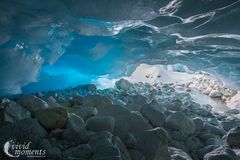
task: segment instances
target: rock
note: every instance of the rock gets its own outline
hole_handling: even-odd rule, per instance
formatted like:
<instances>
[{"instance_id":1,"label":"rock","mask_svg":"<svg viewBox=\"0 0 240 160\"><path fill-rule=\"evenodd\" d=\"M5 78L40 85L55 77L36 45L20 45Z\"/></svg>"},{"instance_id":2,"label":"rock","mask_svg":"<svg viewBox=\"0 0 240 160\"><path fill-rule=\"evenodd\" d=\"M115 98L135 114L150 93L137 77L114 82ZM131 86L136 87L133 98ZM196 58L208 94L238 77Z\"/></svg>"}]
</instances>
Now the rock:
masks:
<instances>
[{"instance_id":1,"label":"rock","mask_svg":"<svg viewBox=\"0 0 240 160\"><path fill-rule=\"evenodd\" d=\"M90 118L89 118L86 123L86 127L87 129L95 132L106 131L113 132L114 130L115 123L115 119L113 117L109 116L95 116Z\"/></svg>"},{"instance_id":2,"label":"rock","mask_svg":"<svg viewBox=\"0 0 240 160\"><path fill-rule=\"evenodd\" d=\"M56 159L62 159L62 153L60 149L51 145L51 144L47 139L43 139L40 143L40 147L41 149L45 149L46 151L46 156L47 158Z\"/></svg>"},{"instance_id":3,"label":"rock","mask_svg":"<svg viewBox=\"0 0 240 160\"><path fill-rule=\"evenodd\" d=\"M12 139L13 141L14 139L17 143L22 144L26 143L31 142L31 149L33 149L37 147L39 145L43 138L47 136L47 133L44 128L40 125L36 119L26 118L28 119L24 119L11 124L6 125L0 128L0 144L2 147L4 143ZM1 152L0 150L0 154L1 156Z\"/></svg>"},{"instance_id":4,"label":"rock","mask_svg":"<svg viewBox=\"0 0 240 160\"><path fill-rule=\"evenodd\" d=\"M154 100L152 102L148 104L148 103L143 105L142 107L151 107L160 112L165 113L167 110L165 106L163 104L159 103L158 103Z\"/></svg>"},{"instance_id":5,"label":"rock","mask_svg":"<svg viewBox=\"0 0 240 160\"><path fill-rule=\"evenodd\" d=\"M240 127L234 127L236 128L232 128L227 134L227 141L228 145L234 148L240 148Z\"/></svg>"},{"instance_id":6,"label":"rock","mask_svg":"<svg viewBox=\"0 0 240 160\"><path fill-rule=\"evenodd\" d=\"M94 107L90 107L86 106L87 107L79 106L73 106L73 109L70 111L69 109L69 113L70 112L74 113L83 118L84 121L87 121L87 119L98 114L98 110Z\"/></svg>"},{"instance_id":7,"label":"rock","mask_svg":"<svg viewBox=\"0 0 240 160\"><path fill-rule=\"evenodd\" d=\"M18 104L23 107L30 111L32 113L33 113L42 109L44 109L48 107L48 104L46 102L39 98L33 95L28 95L20 97L17 101Z\"/></svg>"},{"instance_id":8,"label":"rock","mask_svg":"<svg viewBox=\"0 0 240 160\"><path fill-rule=\"evenodd\" d=\"M90 157L91 157L93 153L92 152L91 146L88 144L81 144L75 147L70 148L65 151L64 150L64 155L65 159L90 159Z\"/></svg>"},{"instance_id":9,"label":"rock","mask_svg":"<svg viewBox=\"0 0 240 160\"><path fill-rule=\"evenodd\" d=\"M62 137L63 135L63 139L65 139L70 142L74 142L72 143L77 144L87 143L89 139L93 134L94 136L94 133L90 131L88 131L84 128L79 129L71 128L66 128L68 129L64 130Z\"/></svg>"},{"instance_id":10,"label":"rock","mask_svg":"<svg viewBox=\"0 0 240 160\"><path fill-rule=\"evenodd\" d=\"M190 149L189 150L193 151L197 151L198 150L204 146L203 142L202 144L201 142L197 137L193 136L190 137L189 136L185 142L186 147Z\"/></svg>"},{"instance_id":11,"label":"rock","mask_svg":"<svg viewBox=\"0 0 240 160\"><path fill-rule=\"evenodd\" d=\"M4 121L11 122L16 122L16 121L31 117L31 113L26 109L24 108L12 101L11 101L5 105L4 114Z\"/></svg>"},{"instance_id":12,"label":"rock","mask_svg":"<svg viewBox=\"0 0 240 160\"><path fill-rule=\"evenodd\" d=\"M129 111L140 111L140 110L142 106L137 104L127 104L126 107ZM121 106L123 106L122 104Z\"/></svg>"},{"instance_id":13,"label":"rock","mask_svg":"<svg viewBox=\"0 0 240 160\"><path fill-rule=\"evenodd\" d=\"M79 85L74 88L75 90L79 90L89 92L95 92L97 88L94 84L87 84L85 85Z\"/></svg>"},{"instance_id":14,"label":"rock","mask_svg":"<svg viewBox=\"0 0 240 160\"><path fill-rule=\"evenodd\" d=\"M169 152L171 156L171 160L192 160L192 158L185 152L179 149L172 147L167 148L169 149Z\"/></svg>"},{"instance_id":15,"label":"rock","mask_svg":"<svg viewBox=\"0 0 240 160\"><path fill-rule=\"evenodd\" d=\"M119 81L115 82L115 87L118 89L126 92L132 90L132 88L134 88L133 84L128 81L124 79L120 79Z\"/></svg>"},{"instance_id":16,"label":"rock","mask_svg":"<svg viewBox=\"0 0 240 160\"><path fill-rule=\"evenodd\" d=\"M84 128L85 128L85 123L83 119L79 116L73 113L68 113L68 119L67 123L66 128L72 128L81 130L79 129Z\"/></svg>"},{"instance_id":17,"label":"rock","mask_svg":"<svg viewBox=\"0 0 240 160\"><path fill-rule=\"evenodd\" d=\"M183 113L181 112L176 112L170 115L166 118L166 126L170 128L177 129L177 130L179 129L183 132L187 134L193 134L195 131L195 126L194 122Z\"/></svg>"},{"instance_id":18,"label":"rock","mask_svg":"<svg viewBox=\"0 0 240 160\"><path fill-rule=\"evenodd\" d=\"M112 104L111 100L110 100L106 97L98 95L91 95L93 96L88 96L84 97L83 102L83 107L90 107L97 108L98 111L100 111L106 106L112 105Z\"/></svg>"},{"instance_id":19,"label":"rock","mask_svg":"<svg viewBox=\"0 0 240 160\"><path fill-rule=\"evenodd\" d=\"M206 122L204 124L204 130L206 130L216 135L220 135L221 136L225 134L227 132L217 126L215 126Z\"/></svg>"},{"instance_id":20,"label":"rock","mask_svg":"<svg viewBox=\"0 0 240 160\"><path fill-rule=\"evenodd\" d=\"M220 91L216 90L212 90L209 94L210 97L213 98L221 98L222 94Z\"/></svg>"},{"instance_id":21,"label":"rock","mask_svg":"<svg viewBox=\"0 0 240 160\"><path fill-rule=\"evenodd\" d=\"M52 138L53 137L57 139L62 139L63 135L64 129L60 129L58 128L54 130L53 130L49 133L49 137Z\"/></svg>"},{"instance_id":22,"label":"rock","mask_svg":"<svg viewBox=\"0 0 240 160\"><path fill-rule=\"evenodd\" d=\"M63 128L67 122L68 117L67 110L63 108L59 107L58 108L54 108L44 109L37 112L35 114L36 117L40 123L42 125L47 129L48 129L52 130L58 128Z\"/></svg>"},{"instance_id":23,"label":"rock","mask_svg":"<svg viewBox=\"0 0 240 160\"><path fill-rule=\"evenodd\" d=\"M82 105L83 103L83 98L80 96L75 96L77 97L73 97L73 98L69 100L69 107L71 107L75 105Z\"/></svg>"},{"instance_id":24,"label":"rock","mask_svg":"<svg viewBox=\"0 0 240 160\"><path fill-rule=\"evenodd\" d=\"M193 121L195 125L196 131L201 131L204 127L204 123L202 119L200 118L194 118Z\"/></svg>"},{"instance_id":25,"label":"rock","mask_svg":"<svg viewBox=\"0 0 240 160\"><path fill-rule=\"evenodd\" d=\"M198 155L202 160L204 156L205 155L210 152L219 147L218 145L208 145L198 150Z\"/></svg>"},{"instance_id":26,"label":"rock","mask_svg":"<svg viewBox=\"0 0 240 160\"><path fill-rule=\"evenodd\" d=\"M238 109L230 109L224 112L227 114L239 114L240 112Z\"/></svg>"},{"instance_id":27,"label":"rock","mask_svg":"<svg viewBox=\"0 0 240 160\"><path fill-rule=\"evenodd\" d=\"M239 160L237 156L234 151L229 148L230 147L224 146L219 146L221 147L217 148L214 150L208 153L204 156L204 160Z\"/></svg>"},{"instance_id":28,"label":"rock","mask_svg":"<svg viewBox=\"0 0 240 160\"><path fill-rule=\"evenodd\" d=\"M129 133L122 139L123 141L123 142L127 148L132 149L134 149L136 147L137 143L137 141L134 136L130 133Z\"/></svg>"},{"instance_id":29,"label":"rock","mask_svg":"<svg viewBox=\"0 0 240 160\"><path fill-rule=\"evenodd\" d=\"M142 153L146 158L148 160L170 160L170 156L168 152L168 140L166 131L160 128L157 128L150 130L133 134L137 141L138 142L137 145L136 149Z\"/></svg>"},{"instance_id":30,"label":"rock","mask_svg":"<svg viewBox=\"0 0 240 160\"><path fill-rule=\"evenodd\" d=\"M163 125L165 122L165 118L166 118L164 114L154 109L153 107L149 106L143 106L140 111L140 112L145 118L149 120L150 124L155 127L159 127Z\"/></svg>"},{"instance_id":31,"label":"rock","mask_svg":"<svg viewBox=\"0 0 240 160\"><path fill-rule=\"evenodd\" d=\"M97 160L103 159L126 160L130 160L130 157L128 152L126 148L119 138L114 136L109 132L105 131L101 131L103 132L99 132L89 140L89 143L90 145L93 149L94 155L93 153L92 159Z\"/></svg>"},{"instance_id":32,"label":"rock","mask_svg":"<svg viewBox=\"0 0 240 160\"><path fill-rule=\"evenodd\" d=\"M169 110L176 111L180 111L184 108L182 108L182 104L181 100L177 99L173 99L175 100L168 102L170 103L166 103L168 104L166 105Z\"/></svg>"},{"instance_id":33,"label":"rock","mask_svg":"<svg viewBox=\"0 0 240 160\"><path fill-rule=\"evenodd\" d=\"M228 131L233 128L235 127L239 127L240 125L240 123L236 121L233 121L228 120L220 122L220 126L226 131Z\"/></svg>"},{"instance_id":34,"label":"rock","mask_svg":"<svg viewBox=\"0 0 240 160\"><path fill-rule=\"evenodd\" d=\"M121 106L113 105L112 105L104 108L99 114L99 115L104 116L111 116L115 118L115 122L114 135L116 135L121 138L125 137L128 133L140 132L145 131L151 129L151 127L144 119L141 115L134 113L129 112L127 109Z\"/></svg>"},{"instance_id":35,"label":"rock","mask_svg":"<svg viewBox=\"0 0 240 160\"><path fill-rule=\"evenodd\" d=\"M129 104L133 104L142 105L147 103L147 98L141 95L132 95L130 96L131 95L127 96L128 102Z\"/></svg>"},{"instance_id":36,"label":"rock","mask_svg":"<svg viewBox=\"0 0 240 160\"><path fill-rule=\"evenodd\" d=\"M131 159L132 160L146 160L145 156L140 152L139 151L134 149L130 149L129 151L128 149Z\"/></svg>"}]
</instances>

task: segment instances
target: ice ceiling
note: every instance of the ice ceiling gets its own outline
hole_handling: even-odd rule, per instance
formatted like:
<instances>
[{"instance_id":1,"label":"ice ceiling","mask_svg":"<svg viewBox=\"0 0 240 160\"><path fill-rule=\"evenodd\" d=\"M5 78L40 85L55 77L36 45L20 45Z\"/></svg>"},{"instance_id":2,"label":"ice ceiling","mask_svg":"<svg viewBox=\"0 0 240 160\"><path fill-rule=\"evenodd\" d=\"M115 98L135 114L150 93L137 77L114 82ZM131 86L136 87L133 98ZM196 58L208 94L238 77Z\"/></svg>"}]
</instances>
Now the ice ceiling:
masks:
<instances>
[{"instance_id":1,"label":"ice ceiling","mask_svg":"<svg viewBox=\"0 0 240 160\"><path fill-rule=\"evenodd\" d=\"M155 64L170 64L181 63L194 70L202 70L210 72L227 81L230 86L240 88L240 1L234 0L115 0L1 0L0 7L0 95L16 94L23 92L32 92L44 90L58 89L83 83L91 83L96 79L103 76L110 78L129 73L136 64L142 63Z\"/></svg>"}]
</instances>

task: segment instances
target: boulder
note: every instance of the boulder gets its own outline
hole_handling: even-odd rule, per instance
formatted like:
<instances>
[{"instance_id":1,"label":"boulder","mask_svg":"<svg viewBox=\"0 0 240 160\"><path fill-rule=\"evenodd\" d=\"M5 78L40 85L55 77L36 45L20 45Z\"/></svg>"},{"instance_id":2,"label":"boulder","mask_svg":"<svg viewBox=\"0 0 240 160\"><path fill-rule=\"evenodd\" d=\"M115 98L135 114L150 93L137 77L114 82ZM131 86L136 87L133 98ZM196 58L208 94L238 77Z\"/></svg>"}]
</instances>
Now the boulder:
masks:
<instances>
[{"instance_id":1,"label":"boulder","mask_svg":"<svg viewBox=\"0 0 240 160\"><path fill-rule=\"evenodd\" d=\"M217 148L212 151L208 153L204 156L204 160L239 160L237 156L234 151L229 148L230 147L224 146L219 146L221 147Z\"/></svg>"},{"instance_id":2,"label":"boulder","mask_svg":"<svg viewBox=\"0 0 240 160\"><path fill-rule=\"evenodd\" d=\"M112 135L110 132L106 131L101 131L103 132L99 132L89 140L89 143L93 150L93 156L90 158L96 160L107 159L126 160L130 160L130 157L128 152L126 148L119 138Z\"/></svg>"},{"instance_id":3,"label":"boulder","mask_svg":"<svg viewBox=\"0 0 240 160\"><path fill-rule=\"evenodd\" d=\"M42 125L47 129L48 129L52 130L58 128L63 128L67 122L68 117L67 110L63 108L59 107L58 108L54 108L44 109L37 112L35 114L36 117L40 123Z\"/></svg>"},{"instance_id":4,"label":"boulder","mask_svg":"<svg viewBox=\"0 0 240 160\"><path fill-rule=\"evenodd\" d=\"M17 101L18 104L23 107L30 111L32 113L33 113L42 109L44 109L48 107L48 104L46 102L39 98L33 95L28 95L20 97Z\"/></svg>"},{"instance_id":5,"label":"boulder","mask_svg":"<svg viewBox=\"0 0 240 160\"><path fill-rule=\"evenodd\" d=\"M31 117L31 113L26 109L12 101L11 101L5 105L4 112L4 121L11 122L15 122L26 118L30 118Z\"/></svg>"},{"instance_id":6,"label":"boulder","mask_svg":"<svg viewBox=\"0 0 240 160\"><path fill-rule=\"evenodd\" d=\"M81 130L79 129L84 128L85 128L85 123L83 119L79 116L74 113L68 113L68 119L67 123L66 128L72 128Z\"/></svg>"},{"instance_id":7,"label":"boulder","mask_svg":"<svg viewBox=\"0 0 240 160\"><path fill-rule=\"evenodd\" d=\"M204 123L202 119L200 118L194 118L193 121L195 125L196 131L201 131L204 127Z\"/></svg>"},{"instance_id":8,"label":"boulder","mask_svg":"<svg viewBox=\"0 0 240 160\"><path fill-rule=\"evenodd\" d=\"M131 160L146 160L145 156L140 152L139 151L134 149L132 149L128 150L128 151L131 158Z\"/></svg>"},{"instance_id":9,"label":"boulder","mask_svg":"<svg viewBox=\"0 0 240 160\"><path fill-rule=\"evenodd\" d=\"M147 103L147 98L145 96L139 95L129 95L127 96L128 102L129 104L133 104L142 105Z\"/></svg>"},{"instance_id":10,"label":"boulder","mask_svg":"<svg viewBox=\"0 0 240 160\"><path fill-rule=\"evenodd\" d=\"M220 135L221 136L225 134L227 132L225 131L219 127L206 122L204 124L204 130L206 130L216 135Z\"/></svg>"},{"instance_id":11,"label":"boulder","mask_svg":"<svg viewBox=\"0 0 240 160\"><path fill-rule=\"evenodd\" d=\"M82 105L83 103L83 98L80 96L76 96L74 97L69 100L69 107L71 107L75 105Z\"/></svg>"},{"instance_id":12,"label":"boulder","mask_svg":"<svg viewBox=\"0 0 240 160\"><path fill-rule=\"evenodd\" d=\"M165 113L167 111L166 107L162 104L157 102L154 100L152 101L151 102L151 103L144 104L143 107L148 107L146 106L151 107L160 112Z\"/></svg>"},{"instance_id":13,"label":"boulder","mask_svg":"<svg viewBox=\"0 0 240 160\"><path fill-rule=\"evenodd\" d=\"M240 125L240 123L237 121L233 121L228 120L220 122L220 126L226 131L228 131L233 128L235 127L239 127Z\"/></svg>"},{"instance_id":14,"label":"boulder","mask_svg":"<svg viewBox=\"0 0 240 160\"><path fill-rule=\"evenodd\" d=\"M240 113L239 109L230 109L224 112L227 114L231 114L229 115L233 114L231 115L239 114Z\"/></svg>"},{"instance_id":15,"label":"boulder","mask_svg":"<svg viewBox=\"0 0 240 160\"><path fill-rule=\"evenodd\" d=\"M210 97L213 98L221 98L222 94L221 91L217 90L212 90L209 94Z\"/></svg>"},{"instance_id":16,"label":"boulder","mask_svg":"<svg viewBox=\"0 0 240 160\"><path fill-rule=\"evenodd\" d=\"M227 134L227 141L228 145L234 148L240 148L240 127L234 127L236 128L232 128Z\"/></svg>"},{"instance_id":17,"label":"boulder","mask_svg":"<svg viewBox=\"0 0 240 160\"><path fill-rule=\"evenodd\" d=\"M113 132L115 124L115 119L113 117L109 116L96 116L89 118L86 123L86 127L88 130L96 132L105 131Z\"/></svg>"},{"instance_id":18,"label":"boulder","mask_svg":"<svg viewBox=\"0 0 240 160\"><path fill-rule=\"evenodd\" d=\"M43 138L47 136L47 133L44 128L40 125L36 119L26 118L28 119L24 119L11 124L6 125L0 128L0 146L3 146L3 144L10 140L14 140L18 143L21 144L25 144L29 142L31 142L31 149L38 147ZM1 156L1 152L0 150L0 154Z\"/></svg>"},{"instance_id":19,"label":"boulder","mask_svg":"<svg viewBox=\"0 0 240 160\"><path fill-rule=\"evenodd\" d=\"M153 129L142 132L137 133L133 134L137 141L137 145L136 149L142 153L146 158L148 160L170 160L170 156L168 150L168 139L166 131L161 128L158 127L158 128Z\"/></svg>"},{"instance_id":20,"label":"boulder","mask_svg":"<svg viewBox=\"0 0 240 160\"><path fill-rule=\"evenodd\" d=\"M168 148L169 152L170 156L171 156L171 160L192 160L192 158L185 152L180 149L174 148L175 147L170 147Z\"/></svg>"},{"instance_id":21,"label":"boulder","mask_svg":"<svg viewBox=\"0 0 240 160\"><path fill-rule=\"evenodd\" d=\"M68 111L74 113L83 118L84 121L87 121L87 119L98 114L98 110L94 107L84 106L86 107L80 106L75 106L77 105L73 106L70 110L70 108L68 108Z\"/></svg>"},{"instance_id":22,"label":"boulder","mask_svg":"<svg viewBox=\"0 0 240 160\"><path fill-rule=\"evenodd\" d=\"M121 79L115 82L115 87L118 89L126 92L132 90L134 87L134 85L128 81L124 79Z\"/></svg>"},{"instance_id":23,"label":"boulder","mask_svg":"<svg viewBox=\"0 0 240 160\"><path fill-rule=\"evenodd\" d=\"M185 133L188 134L193 134L195 131L195 125L192 119L188 118L184 113L180 112L176 112L170 115L166 118L166 125L168 128L177 129L175 130L180 130Z\"/></svg>"},{"instance_id":24,"label":"boulder","mask_svg":"<svg viewBox=\"0 0 240 160\"><path fill-rule=\"evenodd\" d=\"M104 116L111 116L115 118L115 122L114 135L116 135L122 138L126 136L126 134L131 133L140 132L145 131L151 129L151 126L146 122L142 116L136 113L132 113L130 112L125 108L121 106L113 105L112 105L104 108L99 114L99 115Z\"/></svg>"},{"instance_id":25,"label":"boulder","mask_svg":"<svg viewBox=\"0 0 240 160\"><path fill-rule=\"evenodd\" d=\"M140 112L143 116L144 117L148 120L149 120L149 122L152 126L157 127L158 127L162 126L165 122L166 117L165 116L163 113L158 111L154 108L150 106L143 106L140 111Z\"/></svg>"},{"instance_id":26,"label":"boulder","mask_svg":"<svg viewBox=\"0 0 240 160\"><path fill-rule=\"evenodd\" d=\"M64 150L64 155L65 159L90 159L90 157L91 157L93 153L92 152L91 146L88 144L81 144L75 147L70 148L65 151Z\"/></svg>"},{"instance_id":27,"label":"boulder","mask_svg":"<svg viewBox=\"0 0 240 160\"><path fill-rule=\"evenodd\" d=\"M137 143L137 141L134 136L130 133L128 133L122 140L126 147L130 149L134 149L136 147Z\"/></svg>"},{"instance_id":28,"label":"boulder","mask_svg":"<svg viewBox=\"0 0 240 160\"><path fill-rule=\"evenodd\" d=\"M46 157L49 158L53 159L57 159L61 160L62 158L62 151L57 147L51 145L51 143L47 140L49 139L43 139L40 143L39 145L41 149L45 149L46 151Z\"/></svg>"},{"instance_id":29,"label":"boulder","mask_svg":"<svg viewBox=\"0 0 240 160\"><path fill-rule=\"evenodd\" d=\"M88 84L84 85L79 85L74 88L76 90L84 91L88 92L92 92L96 91L97 87L93 84Z\"/></svg>"},{"instance_id":30,"label":"boulder","mask_svg":"<svg viewBox=\"0 0 240 160\"><path fill-rule=\"evenodd\" d=\"M112 105L112 104L111 100L110 100L106 97L98 95L90 95L92 96L87 96L83 98L83 102L82 106L85 107L90 107L97 108L98 111L100 111L106 106Z\"/></svg>"}]
</instances>

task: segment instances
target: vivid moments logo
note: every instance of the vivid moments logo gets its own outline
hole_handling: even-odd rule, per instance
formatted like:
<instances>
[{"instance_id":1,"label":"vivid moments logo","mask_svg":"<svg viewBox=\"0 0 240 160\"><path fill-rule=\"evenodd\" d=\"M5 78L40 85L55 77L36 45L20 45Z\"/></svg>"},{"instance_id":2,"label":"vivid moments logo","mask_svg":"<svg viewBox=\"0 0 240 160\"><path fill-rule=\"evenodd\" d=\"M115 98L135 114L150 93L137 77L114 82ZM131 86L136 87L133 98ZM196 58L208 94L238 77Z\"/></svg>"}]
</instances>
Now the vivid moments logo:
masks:
<instances>
[{"instance_id":1,"label":"vivid moments logo","mask_svg":"<svg viewBox=\"0 0 240 160\"><path fill-rule=\"evenodd\" d=\"M14 140L10 140L6 142L5 141L3 148L4 153L9 157L14 158L22 157L31 158L42 158L46 157L46 150L42 149L31 149L31 142L28 142L21 144L22 143L18 143Z\"/></svg>"}]
</instances>

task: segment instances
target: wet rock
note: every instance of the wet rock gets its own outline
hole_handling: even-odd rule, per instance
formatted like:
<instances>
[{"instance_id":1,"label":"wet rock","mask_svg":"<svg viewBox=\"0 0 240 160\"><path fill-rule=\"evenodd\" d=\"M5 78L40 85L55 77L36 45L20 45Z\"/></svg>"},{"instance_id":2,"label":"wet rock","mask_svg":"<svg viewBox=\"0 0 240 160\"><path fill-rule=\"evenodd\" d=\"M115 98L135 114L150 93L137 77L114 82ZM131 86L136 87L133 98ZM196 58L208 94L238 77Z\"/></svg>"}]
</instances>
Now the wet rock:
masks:
<instances>
[{"instance_id":1,"label":"wet rock","mask_svg":"<svg viewBox=\"0 0 240 160\"><path fill-rule=\"evenodd\" d=\"M106 97L98 95L91 95L93 96L88 96L84 97L83 101L83 105L81 106L85 107L89 107L98 108L96 109L100 112L105 106L113 105L112 104L111 100L110 100Z\"/></svg>"},{"instance_id":2,"label":"wet rock","mask_svg":"<svg viewBox=\"0 0 240 160\"><path fill-rule=\"evenodd\" d=\"M131 95L130 97L130 95L126 98L128 98L128 103L131 104L143 105L143 104L147 103L147 98L141 95Z\"/></svg>"},{"instance_id":3,"label":"wet rock","mask_svg":"<svg viewBox=\"0 0 240 160\"><path fill-rule=\"evenodd\" d=\"M30 111L32 113L38 111L42 109L44 109L48 107L48 104L46 102L39 98L33 95L28 95L20 97L17 101L18 104L23 107Z\"/></svg>"},{"instance_id":4,"label":"wet rock","mask_svg":"<svg viewBox=\"0 0 240 160\"><path fill-rule=\"evenodd\" d=\"M232 115L236 114L239 114L240 112L238 109L231 109L224 112L227 114L231 114L229 115L234 114Z\"/></svg>"},{"instance_id":5,"label":"wet rock","mask_svg":"<svg viewBox=\"0 0 240 160\"><path fill-rule=\"evenodd\" d=\"M22 143L31 142L31 147L35 148L36 147L37 147L42 139L47 136L47 133L44 128L40 125L36 119L26 118L28 119L24 119L11 124L6 125L0 128L0 144L2 147L4 143L12 139L19 143Z\"/></svg>"},{"instance_id":6,"label":"wet rock","mask_svg":"<svg viewBox=\"0 0 240 160\"><path fill-rule=\"evenodd\" d=\"M207 145L202 148L198 150L198 155L202 160L204 156L208 153L219 147L218 145Z\"/></svg>"},{"instance_id":7,"label":"wet rock","mask_svg":"<svg viewBox=\"0 0 240 160\"><path fill-rule=\"evenodd\" d=\"M214 150L208 153L204 156L204 160L239 160L237 156L234 151L229 148L230 147L224 146L219 146L221 147L217 148Z\"/></svg>"},{"instance_id":8,"label":"wet rock","mask_svg":"<svg viewBox=\"0 0 240 160\"><path fill-rule=\"evenodd\" d=\"M93 154L92 159L97 160L103 159L126 160L130 160L130 157L128 152L126 148L119 138L113 136L110 132L104 131L98 133L89 140L89 143L90 145L93 149Z\"/></svg>"},{"instance_id":9,"label":"wet rock","mask_svg":"<svg viewBox=\"0 0 240 160\"><path fill-rule=\"evenodd\" d=\"M69 100L69 107L71 107L75 105L82 105L83 103L83 98L80 96L77 96L73 97L73 98Z\"/></svg>"},{"instance_id":10,"label":"wet rock","mask_svg":"<svg viewBox=\"0 0 240 160\"><path fill-rule=\"evenodd\" d=\"M131 159L132 160L146 160L145 156L140 152L139 151L134 149L130 149L129 151L128 149Z\"/></svg>"},{"instance_id":11,"label":"wet rock","mask_svg":"<svg viewBox=\"0 0 240 160\"><path fill-rule=\"evenodd\" d=\"M138 133L133 134L137 141L138 142L137 145L136 149L140 151L146 158L148 160L170 160L170 156L168 152L168 140L166 131L160 128L157 128Z\"/></svg>"},{"instance_id":12,"label":"wet rock","mask_svg":"<svg viewBox=\"0 0 240 160\"><path fill-rule=\"evenodd\" d=\"M87 84L85 85L79 85L74 88L74 90L79 90L88 92L92 92L96 91L97 88L96 87L94 84Z\"/></svg>"},{"instance_id":13,"label":"wet rock","mask_svg":"<svg viewBox=\"0 0 240 160\"><path fill-rule=\"evenodd\" d=\"M169 149L169 153L171 156L171 160L192 160L192 158L185 152L179 149L172 147L167 148Z\"/></svg>"},{"instance_id":14,"label":"wet rock","mask_svg":"<svg viewBox=\"0 0 240 160\"><path fill-rule=\"evenodd\" d=\"M175 99L169 103L166 104L166 105L169 110L176 111L180 111L184 108L182 108L182 104L181 100L177 99Z\"/></svg>"},{"instance_id":15,"label":"wet rock","mask_svg":"<svg viewBox=\"0 0 240 160\"><path fill-rule=\"evenodd\" d=\"M113 132L115 124L115 119L113 117L109 116L96 116L89 118L86 123L86 127L87 129L95 132L106 131Z\"/></svg>"},{"instance_id":16,"label":"wet rock","mask_svg":"<svg viewBox=\"0 0 240 160\"><path fill-rule=\"evenodd\" d=\"M195 151L196 151L204 146L204 145L197 137L193 136L190 137L189 136L185 142L186 147L190 149L188 150Z\"/></svg>"},{"instance_id":17,"label":"wet rock","mask_svg":"<svg viewBox=\"0 0 240 160\"><path fill-rule=\"evenodd\" d=\"M43 139L40 143L39 145L41 149L45 149L46 151L46 156L47 158L56 159L63 159L62 157L62 153L60 149L51 145L51 144L47 139Z\"/></svg>"},{"instance_id":18,"label":"wet rock","mask_svg":"<svg viewBox=\"0 0 240 160\"><path fill-rule=\"evenodd\" d=\"M11 122L16 122L16 121L31 117L31 113L26 109L12 101L9 101L6 105L5 103L4 114L4 121Z\"/></svg>"},{"instance_id":19,"label":"wet rock","mask_svg":"<svg viewBox=\"0 0 240 160\"><path fill-rule=\"evenodd\" d=\"M134 88L133 84L128 81L124 79L120 79L119 81L115 82L115 87L120 90L124 91L128 91L132 90L133 86Z\"/></svg>"},{"instance_id":20,"label":"wet rock","mask_svg":"<svg viewBox=\"0 0 240 160\"><path fill-rule=\"evenodd\" d=\"M225 134L227 132L217 126L210 124L206 122L204 124L204 130L206 130L216 135L220 135L221 136Z\"/></svg>"},{"instance_id":21,"label":"wet rock","mask_svg":"<svg viewBox=\"0 0 240 160\"><path fill-rule=\"evenodd\" d=\"M98 110L94 107L85 106L87 107L79 106L73 106L73 107L70 111L70 109L68 109L70 113L71 112L74 113L83 118L84 121L87 121L87 119L94 116L98 114Z\"/></svg>"},{"instance_id":22,"label":"wet rock","mask_svg":"<svg viewBox=\"0 0 240 160\"><path fill-rule=\"evenodd\" d=\"M154 100L152 102L148 104L144 104L143 107L151 107L160 112L165 113L167 110L164 104L159 103Z\"/></svg>"},{"instance_id":23,"label":"wet rock","mask_svg":"<svg viewBox=\"0 0 240 160\"><path fill-rule=\"evenodd\" d=\"M227 134L227 141L228 145L234 148L240 148L240 127L234 127L236 128L232 128Z\"/></svg>"},{"instance_id":24,"label":"wet rock","mask_svg":"<svg viewBox=\"0 0 240 160\"><path fill-rule=\"evenodd\" d=\"M53 130L54 129L59 128L63 128L67 122L68 114L67 115L67 110L63 108L57 107L59 108L54 108L44 109L37 112L35 114L36 117L40 123L42 125L47 129Z\"/></svg>"},{"instance_id":25,"label":"wet rock","mask_svg":"<svg viewBox=\"0 0 240 160\"><path fill-rule=\"evenodd\" d=\"M125 137L126 134L131 133L139 132L149 130L147 129L151 129L151 127L144 119L141 115L134 113L129 112L127 109L121 106L113 105L103 108L105 109L98 115L105 116L111 116L115 118L115 122L114 135L116 135L120 137L121 138Z\"/></svg>"},{"instance_id":26,"label":"wet rock","mask_svg":"<svg viewBox=\"0 0 240 160\"><path fill-rule=\"evenodd\" d=\"M238 121L234 121L226 120L228 121L224 121L220 122L220 126L226 131L228 131L233 128L235 127L239 127L240 125L240 123Z\"/></svg>"},{"instance_id":27,"label":"wet rock","mask_svg":"<svg viewBox=\"0 0 240 160\"><path fill-rule=\"evenodd\" d=\"M73 113L69 113L68 115L68 119L67 123L66 128L72 128L77 129L81 130L80 129L85 127L85 123L83 119L79 116Z\"/></svg>"},{"instance_id":28,"label":"wet rock","mask_svg":"<svg viewBox=\"0 0 240 160\"><path fill-rule=\"evenodd\" d=\"M64 152L64 157L67 159L89 159L92 155L93 154L92 151L91 146L88 144L81 144L75 147L70 148L65 151Z\"/></svg>"},{"instance_id":29,"label":"wet rock","mask_svg":"<svg viewBox=\"0 0 240 160\"><path fill-rule=\"evenodd\" d=\"M195 131L195 126L194 122L183 113L181 112L176 112L170 115L166 118L166 126L170 128L176 129L176 130L180 129L182 131L187 134L193 134Z\"/></svg>"},{"instance_id":30,"label":"wet rock","mask_svg":"<svg viewBox=\"0 0 240 160\"><path fill-rule=\"evenodd\" d=\"M212 90L209 94L210 97L213 98L221 98L222 94L221 91L217 90Z\"/></svg>"},{"instance_id":31,"label":"wet rock","mask_svg":"<svg viewBox=\"0 0 240 160\"><path fill-rule=\"evenodd\" d=\"M137 141L134 136L130 133L128 133L123 139L122 138L123 142L127 148L134 149L136 147L137 143Z\"/></svg>"},{"instance_id":32,"label":"wet rock","mask_svg":"<svg viewBox=\"0 0 240 160\"><path fill-rule=\"evenodd\" d=\"M195 125L196 131L201 131L204 127L204 123L202 119L200 118L194 118L193 121Z\"/></svg>"},{"instance_id":33,"label":"wet rock","mask_svg":"<svg viewBox=\"0 0 240 160\"><path fill-rule=\"evenodd\" d=\"M156 127L160 127L161 126L165 123L165 118L166 118L164 114L163 113L156 110L154 110L156 109L150 106L143 106L140 111L141 114L148 120L149 120L149 122L152 126Z\"/></svg>"},{"instance_id":34,"label":"wet rock","mask_svg":"<svg viewBox=\"0 0 240 160\"><path fill-rule=\"evenodd\" d=\"M90 137L94 135L94 132L88 131L86 129L82 128L80 129L68 128L65 130L64 131L62 135L64 139L70 142L74 142L72 143L77 144L87 143Z\"/></svg>"}]
</instances>

